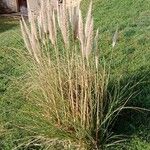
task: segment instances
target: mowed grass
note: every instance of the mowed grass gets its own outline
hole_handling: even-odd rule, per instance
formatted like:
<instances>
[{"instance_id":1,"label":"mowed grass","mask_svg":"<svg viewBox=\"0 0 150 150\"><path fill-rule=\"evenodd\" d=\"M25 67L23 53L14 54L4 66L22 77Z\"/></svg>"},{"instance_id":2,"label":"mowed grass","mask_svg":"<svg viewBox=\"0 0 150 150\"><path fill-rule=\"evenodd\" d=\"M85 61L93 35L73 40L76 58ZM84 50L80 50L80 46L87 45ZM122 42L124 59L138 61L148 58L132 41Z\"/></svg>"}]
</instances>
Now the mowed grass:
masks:
<instances>
[{"instance_id":1,"label":"mowed grass","mask_svg":"<svg viewBox=\"0 0 150 150\"><path fill-rule=\"evenodd\" d=\"M94 20L96 28L99 27L100 31L100 38L99 47L101 50L101 54L107 61L111 61L109 56L112 54L112 61L111 65L112 71L112 78L118 78L121 76L123 76L121 83L126 85L126 83L131 82L135 83L140 81L140 83L136 88L139 94L135 97L130 102L132 106L137 106L144 107L148 109L150 108L150 9L150 1L148 0L94 0L94 9L93 7ZM0 87L0 119L2 124L6 124L6 128L12 129L11 122L15 122L15 119L18 117L19 111L23 106L25 102L19 98L12 101L8 96L4 100L5 95L14 95L17 94L10 90L11 78L16 76L20 73L19 70L19 64L16 64L15 59L15 55L12 53L12 49L24 49L24 47L20 32L19 22L20 21L6 18L0 18ZM123 134L127 134L133 137L125 146L122 145L117 148L119 149L140 150L150 150L150 145L148 141L150 141L150 115L146 112L142 113L126 111L121 114L123 115L118 119L115 129L114 127L114 132ZM17 129L12 135L2 136L0 143L0 147L7 150L11 149L16 143L12 141L17 137L21 137ZM118 28L118 39L116 47L112 50L111 43L112 45L112 38L117 28ZM89 2L88 0L83 0L83 9L86 11L87 6ZM12 56L14 55L14 59L9 59L10 54Z\"/></svg>"},{"instance_id":2,"label":"mowed grass","mask_svg":"<svg viewBox=\"0 0 150 150\"><path fill-rule=\"evenodd\" d=\"M118 43L114 51L114 59L115 63L114 64L118 71L134 71L144 66L148 66L148 62L150 59L150 55L149 50L150 44L149 39L150 41L150 9L149 11L150 2L147 0L121 0L119 1L115 0L109 1L111 0L106 0L98 1L100 0L95 0L94 3L94 12L96 27L99 27L101 31L101 49L104 51L108 51L109 44L110 46L111 44L112 36L114 33L117 27L118 27L119 31L118 39Z\"/></svg>"},{"instance_id":3,"label":"mowed grass","mask_svg":"<svg viewBox=\"0 0 150 150\"><path fill-rule=\"evenodd\" d=\"M12 62L16 60L9 60L9 55L13 55L13 53L11 53L10 49L15 48L21 48L23 47L23 43L21 39L21 35L20 33L18 20L16 20L8 18L2 18L4 17L0 18L0 52L1 50L0 59L1 63L0 68L0 95L1 93L0 98L4 92L7 87L8 80L9 79L3 76L7 76L7 77L13 73L15 69L14 69L15 67Z\"/></svg>"}]
</instances>

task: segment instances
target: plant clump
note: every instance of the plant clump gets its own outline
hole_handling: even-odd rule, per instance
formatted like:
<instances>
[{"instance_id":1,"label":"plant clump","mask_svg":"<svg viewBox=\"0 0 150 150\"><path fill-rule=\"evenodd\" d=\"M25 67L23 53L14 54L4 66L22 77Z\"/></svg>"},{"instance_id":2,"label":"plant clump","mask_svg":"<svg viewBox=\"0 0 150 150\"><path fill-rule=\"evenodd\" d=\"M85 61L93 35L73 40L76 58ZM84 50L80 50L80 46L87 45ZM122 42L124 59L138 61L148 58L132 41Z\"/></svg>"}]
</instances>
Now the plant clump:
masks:
<instances>
[{"instance_id":1,"label":"plant clump","mask_svg":"<svg viewBox=\"0 0 150 150\"><path fill-rule=\"evenodd\" d=\"M90 3L85 21L83 19L79 2L78 5L67 7L65 0L60 6L57 2L57 8L52 5L49 0L45 1L41 0L40 3L39 17L35 17L29 9L29 16L30 20L29 25L23 17L20 23L23 37L28 52L26 56L30 62L28 74L25 87L26 98L34 108L28 114L32 117L33 127L29 129L36 134L36 139L43 141L44 145L48 148L55 144L61 143L64 147L72 145L77 149L102 149L105 144L108 143L110 137L108 129L113 120L118 112L122 109L123 105L116 100L109 98L107 87L108 89L109 75L101 62L100 55L100 51L98 47L99 31L94 32L94 23L92 13L92 2Z\"/></svg>"}]
</instances>

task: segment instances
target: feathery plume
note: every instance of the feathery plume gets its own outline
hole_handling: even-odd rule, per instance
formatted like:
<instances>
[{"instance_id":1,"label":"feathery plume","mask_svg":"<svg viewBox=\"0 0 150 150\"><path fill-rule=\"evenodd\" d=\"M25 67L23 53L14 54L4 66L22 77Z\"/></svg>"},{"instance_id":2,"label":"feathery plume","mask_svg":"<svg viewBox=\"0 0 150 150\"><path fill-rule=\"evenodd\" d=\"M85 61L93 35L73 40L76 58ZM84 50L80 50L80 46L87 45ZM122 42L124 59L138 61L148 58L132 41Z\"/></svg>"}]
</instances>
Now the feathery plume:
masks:
<instances>
[{"instance_id":1,"label":"feathery plume","mask_svg":"<svg viewBox=\"0 0 150 150\"><path fill-rule=\"evenodd\" d=\"M48 26L49 38L52 44L55 45L56 35L56 29L55 20L54 11L52 7L49 3L49 1L46 2L48 2L47 4L48 10L47 11L47 15L48 19L47 17L48 22Z\"/></svg>"},{"instance_id":2,"label":"feathery plume","mask_svg":"<svg viewBox=\"0 0 150 150\"><path fill-rule=\"evenodd\" d=\"M113 37L112 42L112 47L114 48L116 44L118 37L118 26Z\"/></svg>"},{"instance_id":3,"label":"feathery plume","mask_svg":"<svg viewBox=\"0 0 150 150\"><path fill-rule=\"evenodd\" d=\"M88 57L93 47L93 19L92 19L90 24L89 29L87 36L86 45L86 50L85 55L88 60Z\"/></svg>"},{"instance_id":4,"label":"feathery plume","mask_svg":"<svg viewBox=\"0 0 150 150\"><path fill-rule=\"evenodd\" d=\"M44 33L47 33L48 29L47 20L47 12L46 14L47 8L46 10L47 6L46 8L46 2L43 0L41 0L41 17L42 21L41 19L42 23L42 26Z\"/></svg>"},{"instance_id":5,"label":"feathery plume","mask_svg":"<svg viewBox=\"0 0 150 150\"><path fill-rule=\"evenodd\" d=\"M31 13L30 17L32 18L30 18L31 24L31 31L33 35L34 35L37 40L38 40L37 27L36 28L35 18L34 18L32 13L30 12Z\"/></svg>"},{"instance_id":6,"label":"feathery plume","mask_svg":"<svg viewBox=\"0 0 150 150\"><path fill-rule=\"evenodd\" d=\"M78 6L69 8L69 15L72 28L74 36L74 38L77 38L78 34L78 28L79 14L79 4Z\"/></svg>"},{"instance_id":7,"label":"feathery plume","mask_svg":"<svg viewBox=\"0 0 150 150\"><path fill-rule=\"evenodd\" d=\"M99 29L97 29L96 34L94 41L95 55L95 64L97 70L98 68L98 62L99 56L98 49L98 45L99 33Z\"/></svg>"},{"instance_id":8,"label":"feathery plume","mask_svg":"<svg viewBox=\"0 0 150 150\"><path fill-rule=\"evenodd\" d=\"M80 8L79 10L79 15L78 28L78 36L81 46L82 56L84 56L84 40L85 42L84 35L84 28L82 16Z\"/></svg>"},{"instance_id":9,"label":"feathery plume","mask_svg":"<svg viewBox=\"0 0 150 150\"><path fill-rule=\"evenodd\" d=\"M52 33L52 37L53 45L55 45L57 36L57 31L56 22L55 13L53 9L52 16L52 26L53 24L52 28L53 26Z\"/></svg>"},{"instance_id":10,"label":"feathery plume","mask_svg":"<svg viewBox=\"0 0 150 150\"><path fill-rule=\"evenodd\" d=\"M25 44L26 47L30 55L32 55L32 50L31 52L32 47L31 49L31 44L28 36L24 28L22 21L20 21L21 29L21 30Z\"/></svg>"},{"instance_id":11,"label":"feathery plume","mask_svg":"<svg viewBox=\"0 0 150 150\"><path fill-rule=\"evenodd\" d=\"M39 10L39 16L37 18L37 23L39 35L39 38L42 39L42 32L43 34L42 27L42 19L41 10Z\"/></svg>"},{"instance_id":12,"label":"feathery plume","mask_svg":"<svg viewBox=\"0 0 150 150\"><path fill-rule=\"evenodd\" d=\"M85 28L85 36L87 39L88 33L88 31L91 23L92 17L92 13L91 15L92 11L92 2L91 0L89 7L86 19Z\"/></svg>"},{"instance_id":13,"label":"feathery plume","mask_svg":"<svg viewBox=\"0 0 150 150\"><path fill-rule=\"evenodd\" d=\"M69 36L68 38L69 34L68 36L68 29L69 31L68 26L69 28L68 23L68 15L65 0L61 6L60 5L61 10L61 14L60 21L61 19L60 27L62 34L62 36L66 47L67 46L68 48L69 42L69 38L68 40Z\"/></svg>"}]
</instances>

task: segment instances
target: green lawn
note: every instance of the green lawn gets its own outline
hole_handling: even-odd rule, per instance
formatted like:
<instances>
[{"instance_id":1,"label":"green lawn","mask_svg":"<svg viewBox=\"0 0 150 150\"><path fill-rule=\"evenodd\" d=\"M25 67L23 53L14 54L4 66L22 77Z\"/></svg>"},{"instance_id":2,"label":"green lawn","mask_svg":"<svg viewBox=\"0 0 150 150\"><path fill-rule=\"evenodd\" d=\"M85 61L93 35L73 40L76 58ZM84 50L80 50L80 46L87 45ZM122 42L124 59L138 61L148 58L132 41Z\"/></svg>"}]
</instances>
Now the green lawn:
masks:
<instances>
[{"instance_id":1,"label":"green lawn","mask_svg":"<svg viewBox=\"0 0 150 150\"><path fill-rule=\"evenodd\" d=\"M123 76L121 83L125 85L129 82L133 82L136 83L140 81L136 88L139 94L130 101L129 105L147 108L150 109L150 1L148 0L94 0L94 6L93 11L95 26L100 29L100 37L99 48L101 49L102 57L109 61L109 57L111 53L112 49L111 47L113 34L118 26L119 32L117 44L113 51L112 68L112 78L118 78L121 76ZM20 21L6 18L0 18L0 120L2 123L0 123L0 149L9 150L17 143L13 141L17 138L21 138L23 133L19 130L15 129L11 124L13 122L18 121L19 114L19 110L24 107L24 103L22 99L18 96L16 96L18 93L12 90L10 86L13 78L19 75L21 72L19 64L16 63L15 58L15 54L13 53L13 49L16 50L24 49L24 47L20 32L19 23ZM127 134L130 140L117 147L111 149L126 150L150 150L150 143L149 145L150 138L150 115L147 111L143 113L134 111L126 111L121 114L114 128L114 132L121 134ZM10 130L12 129L14 130L13 134L9 134L4 136L1 132L1 124L5 128ZM88 0L84 0L83 5L84 12L89 2ZM11 55L15 59L9 59ZM15 97L15 100L10 98L11 97Z\"/></svg>"},{"instance_id":2,"label":"green lawn","mask_svg":"<svg viewBox=\"0 0 150 150\"><path fill-rule=\"evenodd\" d=\"M1 49L0 59L1 63L0 68L0 79L1 77L0 86L0 91L2 94L5 90L7 86L7 79L3 76L9 76L14 71L12 71L15 66L13 66L12 62L8 59L9 55L13 54L11 52L10 54L10 49L15 48L21 48L21 44L23 45L22 41L21 40L21 36L19 31L19 27L18 20L9 19L7 18L0 18L0 51Z\"/></svg>"}]
</instances>

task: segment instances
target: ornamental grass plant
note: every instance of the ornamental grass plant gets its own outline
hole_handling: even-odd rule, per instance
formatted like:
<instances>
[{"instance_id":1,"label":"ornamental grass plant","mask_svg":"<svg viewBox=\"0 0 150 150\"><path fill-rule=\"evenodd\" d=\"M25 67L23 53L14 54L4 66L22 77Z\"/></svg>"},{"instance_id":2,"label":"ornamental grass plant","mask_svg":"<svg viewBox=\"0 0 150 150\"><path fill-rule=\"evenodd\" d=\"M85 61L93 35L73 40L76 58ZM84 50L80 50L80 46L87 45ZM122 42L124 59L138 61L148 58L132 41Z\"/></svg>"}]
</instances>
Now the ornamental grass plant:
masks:
<instances>
[{"instance_id":1,"label":"ornamental grass plant","mask_svg":"<svg viewBox=\"0 0 150 150\"><path fill-rule=\"evenodd\" d=\"M125 100L124 96L127 86L122 88L118 86L112 97L108 89L108 86L110 82L110 67L107 68L101 57L101 52L98 47L99 37L99 30L94 31L94 23L92 13L92 1L90 4L87 13L86 18L82 18L82 13L80 7L80 2L76 5L66 5L65 0L61 5L58 1L55 6L48 0L40 0L40 5L39 16L34 16L29 7L29 22L22 17L22 20L20 21L22 34L27 50L21 57L25 57L27 61L28 67L23 88L23 92L29 105L24 112L28 119L24 129L35 135L27 140L26 147L30 145L41 145L46 149L52 149L56 146L62 149L102 149L123 140L119 140L114 142L113 139L118 139L118 136L113 136L110 129L113 124L116 117L125 106L130 97L129 95ZM115 46L117 35L116 31L113 41L113 47Z\"/></svg>"}]
</instances>

